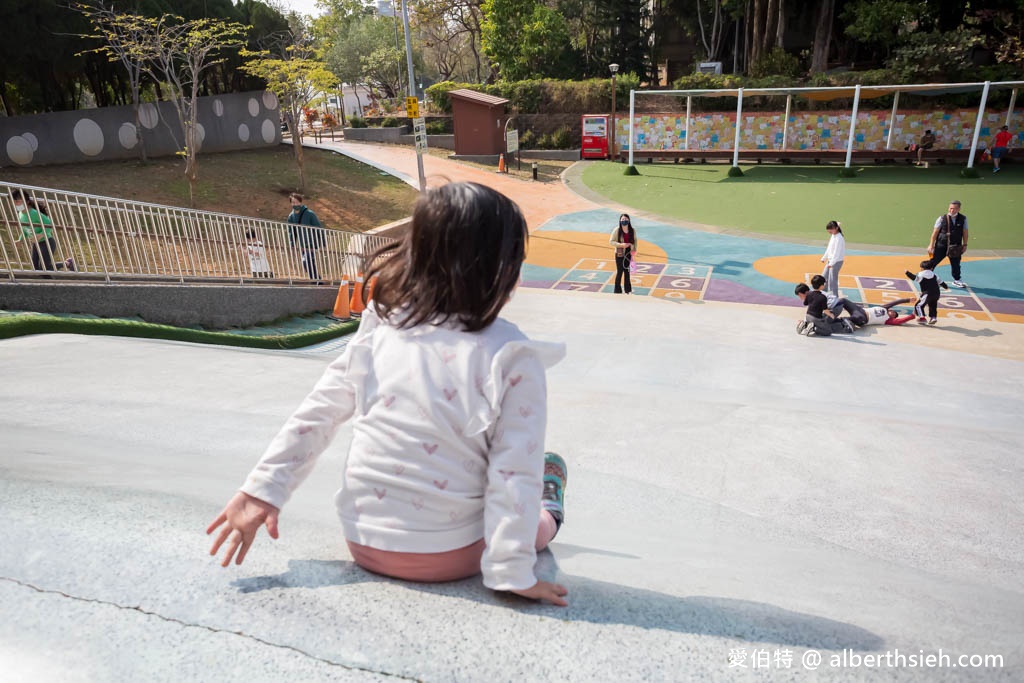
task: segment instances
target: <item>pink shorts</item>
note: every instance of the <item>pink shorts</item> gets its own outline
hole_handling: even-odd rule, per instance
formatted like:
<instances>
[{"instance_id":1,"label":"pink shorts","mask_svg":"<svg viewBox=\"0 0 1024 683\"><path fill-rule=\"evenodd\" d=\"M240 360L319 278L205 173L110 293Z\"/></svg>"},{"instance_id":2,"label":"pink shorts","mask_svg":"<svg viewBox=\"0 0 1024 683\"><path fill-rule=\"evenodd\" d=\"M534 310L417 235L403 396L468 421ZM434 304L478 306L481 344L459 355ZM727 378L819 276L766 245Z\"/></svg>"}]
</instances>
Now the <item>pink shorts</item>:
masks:
<instances>
[{"instance_id":1,"label":"pink shorts","mask_svg":"<svg viewBox=\"0 0 1024 683\"><path fill-rule=\"evenodd\" d=\"M415 553L386 551L347 541L348 548L356 564L373 573L416 582L441 582L459 580L480 574L480 561L486 545L482 538L474 543L454 550L437 553ZM554 537L558 527L550 513L545 510L541 512L535 546L538 551L546 547Z\"/></svg>"}]
</instances>

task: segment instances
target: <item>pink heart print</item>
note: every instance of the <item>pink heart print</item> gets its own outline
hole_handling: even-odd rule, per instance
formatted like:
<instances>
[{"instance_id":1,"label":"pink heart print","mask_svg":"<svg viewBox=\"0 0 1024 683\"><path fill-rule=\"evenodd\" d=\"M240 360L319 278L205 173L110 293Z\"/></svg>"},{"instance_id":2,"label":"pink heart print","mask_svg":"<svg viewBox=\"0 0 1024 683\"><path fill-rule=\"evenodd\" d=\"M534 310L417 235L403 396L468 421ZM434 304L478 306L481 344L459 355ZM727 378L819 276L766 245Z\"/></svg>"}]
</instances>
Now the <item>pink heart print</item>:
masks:
<instances>
[{"instance_id":1,"label":"pink heart print","mask_svg":"<svg viewBox=\"0 0 1024 683\"><path fill-rule=\"evenodd\" d=\"M458 516L457 512L453 511L452 510L449 514L451 521L455 521L456 520Z\"/></svg>"},{"instance_id":2,"label":"pink heart print","mask_svg":"<svg viewBox=\"0 0 1024 683\"><path fill-rule=\"evenodd\" d=\"M444 363L447 364L456 357L455 353L451 351L443 351L441 355Z\"/></svg>"},{"instance_id":3,"label":"pink heart print","mask_svg":"<svg viewBox=\"0 0 1024 683\"><path fill-rule=\"evenodd\" d=\"M515 475L515 471L511 470L507 470L499 469L499 472L503 478L504 481L508 481L511 477Z\"/></svg>"},{"instance_id":4,"label":"pink heart print","mask_svg":"<svg viewBox=\"0 0 1024 683\"><path fill-rule=\"evenodd\" d=\"M509 381L512 387L517 386L521 381L523 377L521 374L511 377L510 377Z\"/></svg>"},{"instance_id":5,"label":"pink heart print","mask_svg":"<svg viewBox=\"0 0 1024 683\"><path fill-rule=\"evenodd\" d=\"M524 514L524 507L522 503L515 503L514 505L514 509L517 514L521 516Z\"/></svg>"},{"instance_id":6,"label":"pink heart print","mask_svg":"<svg viewBox=\"0 0 1024 683\"><path fill-rule=\"evenodd\" d=\"M306 434L312 431L313 427L310 425L302 425L297 429L297 433L300 435Z\"/></svg>"},{"instance_id":7,"label":"pink heart print","mask_svg":"<svg viewBox=\"0 0 1024 683\"><path fill-rule=\"evenodd\" d=\"M403 474L405 470L405 465L403 464L397 464L395 465L394 466L394 471L396 476L399 476Z\"/></svg>"},{"instance_id":8,"label":"pink heart print","mask_svg":"<svg viewBox=\"0 0 1024 683\"><path fill-rule=\"evenodd\" d=\"M520 406L519 411L520 415L524 418L530 417L533 413L532 407L528 406Z\"/></svg>"},{"instance_id":9,"label":"pink heart print","mask_svg":"<svg viewBox=\"0 0 1024 683\"><path fill-rule=\"evenodd\" d=\"M394 403L397 396L391 395L386 397L382 400L383 404L386 408L390 408Z\"/></svg>"},{"instance_id":10,"label":"pink heart print","mask_svg":"<svg viewBox=\"0 0 1024 683\"><path fill-rule=\"evenodd\" d=\"M446 479L442 481L433 480L433 482L436 487L441 490L445 490L450 482Z\"/></svg>"},{"instance_id":11,"label":"pink heart print","mask_svg":"<svg viewBox=\"0 0 1024 683\"><path fill-rule=\"evenodd\" d=\"M436 452L438 448L438 444L434 443L434 444L421 443L422 447L428 455L432 455Z\"/></svg>"},{"instance_id":12,"label":"pink heart print","mask_svg":"<svg viewBox=\"0 0 1024 683\"><path fill-rule=\"evenodd\" d=\"M457 395L458 391L457 389L450 389L445 388L443 390L446 400L450 402L453 398Z\"/></svg>"},{"instance_id":13,"label":"pink heart print","mask_svg":"<svg viewBox=\"0 0 1024 683\"><path fill-rule=\"evenodd\" d=\"M413 506L417 510L421 510L424 506L424 501L420 498L416 498L411 501Z\"/></svg>"},{"instance_id":14,"label":"pink heart print","mask_svg":"<svg viewBox=\"0 0 1024 683\"><path fill-rule=\"evenodd\" d=\"M384 498L387 492L386 487L385 489L381 489L373 488L374 491L378 500L380 500Z\"/></svg>"},{"instance_id":15,"label":"pink heart print","mask_svg":"<svg viewBox=\"0 0 1024 683\"><path fill-rule=\"evenodd\" d=\"M539 445L536 441L530 441L527 445L527 453L533 453L538 449Z\"/></svg>"}]
</instances>

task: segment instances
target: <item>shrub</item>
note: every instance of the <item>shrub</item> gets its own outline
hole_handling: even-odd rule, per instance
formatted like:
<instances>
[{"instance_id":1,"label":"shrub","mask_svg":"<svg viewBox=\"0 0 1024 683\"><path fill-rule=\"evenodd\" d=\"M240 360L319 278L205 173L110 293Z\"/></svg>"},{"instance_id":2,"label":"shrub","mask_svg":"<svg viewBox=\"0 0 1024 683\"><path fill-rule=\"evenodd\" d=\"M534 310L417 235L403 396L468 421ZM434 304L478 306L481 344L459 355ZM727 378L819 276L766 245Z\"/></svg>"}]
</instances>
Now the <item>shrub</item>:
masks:
<instances>
[{"instance_id":1,"label":"shrub","mask_svg":"<svg viewBox=\"0 0 1024 683\"><path fill-rule=\"evenodd\" d=\"M546 134L543 134L537 138L536 145L536 149L545 150L552 149L552 145L550 136Z\"/></svg>"},{"instance_id":2,"label":"shrub","mask_svg":"<svg viewBox=\"0 0 1024 683\"><path fill-rule=\"evenodd\" d=\"M396 127L402 124L397 118L388 116L383 118L380 122L380 127Z\"/></svg>"},{"instance_id":3,"label":"shrub","mask_svg":"<svg viewBox=\"0 0 1024 683\"><path fill-rule=\"evenodd\" d=\"M367 128L367 122L363 118L356 116L351 116L348 120L351 128Z\"/></svg>"},{"instance_id":4,"label":"shrub","mask_svg":"<svg viewBox=\"0 0 1024 683\"><path fill-rule=\"evenodd\" d=\"M525 149L537 149L537 137L532 130L526 129L520 136L519 140L520 148Z\"/></svg>"},{"instance_id":5,"label":"shrub","mask_svg":"<svg viewBox=\"0 0 1024 683\"><path fill-rule=\"evenodd\" d=\"M576 146L573 143L573 138L571 132L568 128L563 126L554 131L551 135L550 138L551 149L556 149L560 150L567 149L571 149Z\"/></svg>"},{"instance_id":6,"label":"shrub","mask_svg":"<svg viewBox=\"0 0 1024 683\"><path fill-rule=\"evenodd\" d=\"M438 135L445 134L447 129L446 122L442 120L434 120L426 123L426 132L430 135Z\"/></svg>"},{"instance_id":7,"label":"shrub","mask_svg":"<svg viewBox=\"0 0 1024 683\"><path fill-rule=\"evenodd\" d=\"M789 53L781 47L776 47L760 57L751 67L750 71L751 77L758 78L775 75L795 79L801 72L800 60L796 56Z\"/></svg>"}]
</instances>

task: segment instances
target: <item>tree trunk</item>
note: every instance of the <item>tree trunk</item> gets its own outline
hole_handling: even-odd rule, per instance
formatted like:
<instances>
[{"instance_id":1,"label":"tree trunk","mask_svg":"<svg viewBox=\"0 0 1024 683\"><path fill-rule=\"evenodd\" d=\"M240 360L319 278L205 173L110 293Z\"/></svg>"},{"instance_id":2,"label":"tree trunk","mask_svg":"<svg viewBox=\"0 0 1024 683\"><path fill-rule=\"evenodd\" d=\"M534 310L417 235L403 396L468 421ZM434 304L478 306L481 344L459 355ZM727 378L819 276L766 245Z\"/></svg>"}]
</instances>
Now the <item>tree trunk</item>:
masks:
<instances>
[{"instance_id":1,"label":"tree trunk","mask_svg":"<svg viewBox=\"0 0 1024 683\"><path fill-rule=\"evenodd\" d=\"M785 11L785 0L778 0L778 12L776 28L775 47L784 48Z\"/></svg>"},{"instance_id":2,"label":"tree trunk","mask_svg":"<svg viewBox=\"0 0 1024 683\"><path fill-rule=\"evenodd\" d=\"M764 31L763 16L763 0L754 0L752 16L752 37L750 47L750 67L752 68L761 56L761 51Z\"/></svg>"},{"instance_id":3,"label":"tree trunk","mask_svg":"<svg viewBox=\"0 0 1024 683\"><path fill-rule=\"evenodd\" d=\"M821 0L813 45L812 59L810 73L820 73L826 71L832 33L834 0Z\"/></svg>"},{"instance_id":4,"label":"tree trunk","mask_svg":"<svg viewBox=\"0 0 1024 683\"><path fill-rule=\"evenodd\" d=\"M292 119L296 122L293 126L292 135L293 152L299 171L299 192L305 193L305 184L304 163L302 141L301 135L298 134L301 127L300 119L301 113L301 108L296 103L292 103L291 108Z\"/></svg>"},{"instance_id":5,"label":"tree trunk","mask_svg":"<svg viewBox=\"0 0 1024 683\"><path fill-rule=\"evenodd\" d=\"M777 8L778 0L768 0L765 12L763 41L761 48L761 55L767 55L774 46L776 30L777 32L776 24L778 12Z\"/></svg>"}]
</instances>

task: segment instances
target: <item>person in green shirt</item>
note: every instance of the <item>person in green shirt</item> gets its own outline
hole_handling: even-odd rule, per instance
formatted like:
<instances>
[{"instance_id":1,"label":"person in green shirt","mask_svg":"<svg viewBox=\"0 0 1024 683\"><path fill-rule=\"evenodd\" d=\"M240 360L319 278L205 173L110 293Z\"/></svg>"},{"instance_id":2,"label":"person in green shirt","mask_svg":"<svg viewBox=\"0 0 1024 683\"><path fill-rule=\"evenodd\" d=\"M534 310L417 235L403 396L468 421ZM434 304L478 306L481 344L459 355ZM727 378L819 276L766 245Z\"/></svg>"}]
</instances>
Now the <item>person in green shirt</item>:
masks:
<instances>
[{"instance_id":1,"label":"person in green shirt","mask_svg":"<svg viewBox=\"0 0 1024 683\"><path fill-rule=\"evenodd\" d=\"M21 225L22 234L17 241L24 241L30 245L31 256L34 269L51 271L56 270L53 257L56 247L56 243L53 236L52 221L44 212L40 211L32 200L26 198L21 190L16 189L10 194Z\"/></svg>"}]
</instances>

